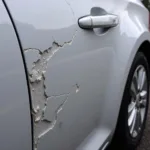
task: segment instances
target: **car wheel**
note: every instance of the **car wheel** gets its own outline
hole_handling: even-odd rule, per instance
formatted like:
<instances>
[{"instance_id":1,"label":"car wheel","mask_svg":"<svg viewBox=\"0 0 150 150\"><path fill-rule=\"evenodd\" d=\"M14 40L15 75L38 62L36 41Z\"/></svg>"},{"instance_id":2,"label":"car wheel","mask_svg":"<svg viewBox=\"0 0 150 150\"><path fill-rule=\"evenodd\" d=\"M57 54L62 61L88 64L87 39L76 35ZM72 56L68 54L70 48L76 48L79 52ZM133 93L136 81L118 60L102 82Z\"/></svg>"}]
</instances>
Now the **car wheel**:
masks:
<instances>
[{"instance_id":1,"label":"car wheel","mask_svg":"<svg viewBox=\"0 0 150 150\"><path fill-rule=\"evenodd\" d=\"M135 150L139 143L143 134L143 131L145 127L146 118L148 110L149 102L149 82L150 80L148 63L146 59L146 58L142 52L138 52L133 62L127 81L125 89L121 106L117 125L116 129L112 143L109 148L110 149L115 150L113 149L126 150Z\"/></svg>"}]
</instances>

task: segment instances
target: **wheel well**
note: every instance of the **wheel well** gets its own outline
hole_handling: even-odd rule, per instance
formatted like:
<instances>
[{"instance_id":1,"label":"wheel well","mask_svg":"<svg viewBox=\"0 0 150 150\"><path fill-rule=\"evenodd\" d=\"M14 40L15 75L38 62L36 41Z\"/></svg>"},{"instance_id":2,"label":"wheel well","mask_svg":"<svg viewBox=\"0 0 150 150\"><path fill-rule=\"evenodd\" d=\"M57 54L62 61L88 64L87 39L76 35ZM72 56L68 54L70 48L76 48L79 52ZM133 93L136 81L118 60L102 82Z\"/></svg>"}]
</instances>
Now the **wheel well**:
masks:
<instances>
[{"instance_id":1,"label":"wheel well","mask_svg":"<svg viewBox=\"0 0 150 150\"><path fill-rule=\"evenodd\" d=\"M144 41L146 42L143 42L139 49L139 51L144 53L144 54L147 59L149 66L150 69L150 42L148 41Z\"/></svg>"}]
</instances>

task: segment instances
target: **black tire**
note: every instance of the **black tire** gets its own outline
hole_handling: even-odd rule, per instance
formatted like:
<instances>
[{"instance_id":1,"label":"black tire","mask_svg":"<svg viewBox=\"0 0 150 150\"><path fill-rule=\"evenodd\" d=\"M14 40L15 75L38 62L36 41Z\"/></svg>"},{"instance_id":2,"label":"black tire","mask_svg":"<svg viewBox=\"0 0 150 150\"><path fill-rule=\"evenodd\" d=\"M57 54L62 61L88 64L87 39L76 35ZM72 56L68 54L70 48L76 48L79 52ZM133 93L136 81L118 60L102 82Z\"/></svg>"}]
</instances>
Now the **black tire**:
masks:
<instances>
[{"instance_id":1,"label":"black tire","mask_svg":"<svg viewBox=\"0 0 150 150\"><path fill-rule=\"evenodd\" d=\"M125 88L119 115L117 124L116 129L113 140L108 149L111 150L135 150L140 142L141 138L143 134L143 129L144 131L147 115L149 103L149 83L150 79L149 68L148 63L146 58L142 52L138 52L136 55L130 70ZM131 101L130 96L130 88L133 76L136 69L139 65L145 66L144 67L146 71L148 84L147 82L147 100L145 117L142 125L141 130L137 137L135 138L132 137L129 131L128 122L128 106Z\"/></svg>"}]
</instances>

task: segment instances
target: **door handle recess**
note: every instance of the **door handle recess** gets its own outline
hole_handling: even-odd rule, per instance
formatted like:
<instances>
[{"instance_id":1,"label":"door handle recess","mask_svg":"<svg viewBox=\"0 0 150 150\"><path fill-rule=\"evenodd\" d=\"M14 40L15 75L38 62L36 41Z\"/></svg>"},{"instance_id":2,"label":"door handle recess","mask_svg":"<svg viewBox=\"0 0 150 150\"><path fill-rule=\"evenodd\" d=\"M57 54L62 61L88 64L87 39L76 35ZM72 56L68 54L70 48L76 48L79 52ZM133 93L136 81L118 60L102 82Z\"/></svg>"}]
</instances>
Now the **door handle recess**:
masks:
<instances>
[{"instance_id":1,"label":"door handle recess","mask_svg":"<svg viewBox=\"0 0 150 150\"><path fill-rule=\"evenodd\" d=\"M107 15L97 16L86 16L79 18L78 23L81 28L86 29L101 28L108 28L117 26L117 25L119 22L118 16L110 14L105 14Z\"/></svg>"}]
</instances>

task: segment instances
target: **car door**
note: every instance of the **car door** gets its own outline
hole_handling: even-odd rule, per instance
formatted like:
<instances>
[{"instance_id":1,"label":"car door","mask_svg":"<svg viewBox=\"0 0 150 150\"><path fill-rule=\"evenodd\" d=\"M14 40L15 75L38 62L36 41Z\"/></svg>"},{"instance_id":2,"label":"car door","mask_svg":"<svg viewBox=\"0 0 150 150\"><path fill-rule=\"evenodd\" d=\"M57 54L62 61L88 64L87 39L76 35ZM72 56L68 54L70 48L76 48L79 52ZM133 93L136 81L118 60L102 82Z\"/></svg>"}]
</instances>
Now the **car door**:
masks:
<instances>
[{"instance_id":1,"label":"car door","mask_svg":"<svg viewBox=\"0 0 150 150\"><path fill-rule=\"evenodd\" d=\"M5 0L17 29L24 53L28 70L28 75L32 100L33 129L34 131L34 147L40 150L61 150L83 149L89 147L97 140L98 140L92 150L100 148L103 143L107 138L111 131L109 131L103 122L103 110L105 103L105 94L107 90L107 85L111 71L112 58L114 54L114 43L113 38L115 28L106 29L102 28L87 30L81 29L78 24L78 19L84 16L93 14L98 15L102 15L106 12L116 14L117 10L116 9L116 4L121 6L120 1L116 0L81 0L26 0L22 1L18 0Z\"/></svg>"},{"instance_id":2,"label":"car door","mask_svg":"<svg viewBox=\"0 0 150 150\"><path fill-rule=\"evenodd\" d=\"M25 71L22 57L21 52L15 32L15 31L12 24L8 14L2 1L0 1L0 71L1 69L0 78L0 149L3 150L21 150L19 149L26 150L31 150L32 148L31 122L29 99L26 78Z\"/></svg>"}]
</instances>

